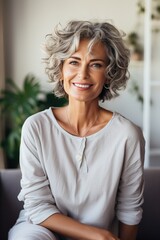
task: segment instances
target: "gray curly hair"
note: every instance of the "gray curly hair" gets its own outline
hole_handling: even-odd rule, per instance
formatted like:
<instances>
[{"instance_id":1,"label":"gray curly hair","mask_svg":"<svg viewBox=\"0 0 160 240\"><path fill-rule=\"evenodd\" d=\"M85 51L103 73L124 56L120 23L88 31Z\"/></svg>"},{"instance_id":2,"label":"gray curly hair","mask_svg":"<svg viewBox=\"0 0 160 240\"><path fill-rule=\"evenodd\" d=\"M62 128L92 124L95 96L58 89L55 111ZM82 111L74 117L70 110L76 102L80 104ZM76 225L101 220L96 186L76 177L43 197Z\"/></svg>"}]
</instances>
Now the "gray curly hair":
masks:
<instances>
[{"instance_id":1,"label":"gray curly hair","mask_svg":"<svg viewBox=\"0 0 160 240\"><path fill-rule=\"evenodd\" d=\"M70 57L74 52L78 50L79 44L82 39L90 39L89 48L90 50L94 44L99 41L103 43L107 50L108 64L105 73L107 81L107 86L104 87L99 97L99 100L108 100L119 95L118 91L126 87L127 80L129 79L129 73L128 68L130 56L130 53L123 40L125 34L121 32L111 24L107 22L103 22L79 21L70 21L63 29L60 24L56 26L54 33L46 35L46 41L44 44L44 50L47 55L46 58L43 59L46 64L45 70L51 82L53 82L53 90L54 94L58 97L66 97L66 93L64 90L62 83L62 68L64 60Z\"/></svg>"}]
</instances>

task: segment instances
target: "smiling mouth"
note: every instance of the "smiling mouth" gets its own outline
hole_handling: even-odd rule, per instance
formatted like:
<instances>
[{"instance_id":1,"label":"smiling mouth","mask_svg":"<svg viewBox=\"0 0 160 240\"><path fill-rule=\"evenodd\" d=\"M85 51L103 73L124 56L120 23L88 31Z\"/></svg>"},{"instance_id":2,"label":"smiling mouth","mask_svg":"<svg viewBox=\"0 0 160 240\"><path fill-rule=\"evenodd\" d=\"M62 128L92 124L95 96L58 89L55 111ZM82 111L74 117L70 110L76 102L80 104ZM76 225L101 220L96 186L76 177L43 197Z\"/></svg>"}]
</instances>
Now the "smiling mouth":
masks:
<instances>
[{"instance_id":1,"label":"smiling mouth","mask_svg":"<svg viewBox=\"0 0 160 240\"><path fill-rule=\"evenodd\" d=\"M89 84L85 84L73 83L74 85L75 86L79 88L81 88L86 89L91 87L93 85Z\"/></svg>"}]
</instances>

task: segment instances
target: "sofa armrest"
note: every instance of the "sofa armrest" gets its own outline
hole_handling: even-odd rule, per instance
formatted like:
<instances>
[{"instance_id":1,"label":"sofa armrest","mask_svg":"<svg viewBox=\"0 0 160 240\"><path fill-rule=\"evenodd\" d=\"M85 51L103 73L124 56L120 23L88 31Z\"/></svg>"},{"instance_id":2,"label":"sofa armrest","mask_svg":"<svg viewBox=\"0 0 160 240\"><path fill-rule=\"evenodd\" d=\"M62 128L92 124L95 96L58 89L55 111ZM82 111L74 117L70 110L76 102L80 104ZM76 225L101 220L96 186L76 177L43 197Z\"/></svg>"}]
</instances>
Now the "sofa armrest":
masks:
<instances>
[{"instance_id":1,"label":"sofa armrest","mask_svg":"<svg viewBox=\"0 0 160 240\"><path fill-rule=\"evenodd\" d=\"M143 213L143 217L141 223L140 222L138 233L137 240L149 240L153 239L154 240L159 240L160 238L160 168L149 168L145 170L144 174L145 178L145 185L144 196Z\"/></svg>"},{"instance_id":2,"label":"sofa armrest","mask_svg":"<svg viewBox=\"0 0 160 240\"><path fill-rule=\"evenodd\" d=\"M4 240L7 239L7 234L9 229L12 227L16 220L18 216L20 209L22 209L22 205L23 203L18 201L17 196L20 190L20 183L21 173L19 169L13 169L11 170L7 169L5 170L0 170L0 211L1 215L0 222L0 239Z\"/></svg>"}]
</instances>

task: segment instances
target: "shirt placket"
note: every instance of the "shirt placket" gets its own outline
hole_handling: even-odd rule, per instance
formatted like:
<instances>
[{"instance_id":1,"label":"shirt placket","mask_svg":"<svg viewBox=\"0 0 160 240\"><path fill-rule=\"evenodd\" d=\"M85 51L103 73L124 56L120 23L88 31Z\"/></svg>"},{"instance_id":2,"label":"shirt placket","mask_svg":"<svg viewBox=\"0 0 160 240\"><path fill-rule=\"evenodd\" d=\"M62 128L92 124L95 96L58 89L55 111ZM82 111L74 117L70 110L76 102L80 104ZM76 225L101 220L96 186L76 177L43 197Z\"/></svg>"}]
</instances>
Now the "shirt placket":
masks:
<instances>
[{"instance_id":1,"label":"shirt placket","mask_svg":"<svg viewBox=\"0 0 160 240\"><path fill-rule=\"evenodd\" d=\"M88 172L88 168L87 161L85 155L85 151L87 139L85 138L86 137L82 138L78 152L76 155L76 160L77 166L79 170L80 171L84 173L87 173Z\"/></svg>"}]
</instances>

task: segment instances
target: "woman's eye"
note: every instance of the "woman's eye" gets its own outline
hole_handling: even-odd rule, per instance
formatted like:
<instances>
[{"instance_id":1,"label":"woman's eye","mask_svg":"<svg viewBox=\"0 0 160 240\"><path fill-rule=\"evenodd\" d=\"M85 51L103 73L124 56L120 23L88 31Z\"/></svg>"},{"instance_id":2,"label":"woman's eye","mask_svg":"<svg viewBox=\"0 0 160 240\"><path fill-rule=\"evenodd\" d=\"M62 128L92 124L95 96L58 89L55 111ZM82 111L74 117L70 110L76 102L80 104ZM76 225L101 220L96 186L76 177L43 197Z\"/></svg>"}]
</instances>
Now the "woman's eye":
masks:
<instances>
[{"instance_id":1,"label":"woman's eye","mask_svg":"<svg viewBox=\"0 0 160 240\"><path fill-rule=\"evenodd\" d=\"M76 61L70 61L69 64L72 65L78 65L78 62Z\"/></svg>"},{"instance_id":2,"label":"woman's eye","mask_svg":"<svg viewBox=\"0 0 160 240\"><path fill-rule=\"evenodd\" d=\"M92 67L97 68L101 68L102 66L103 65L99 63L96 63L92 64Z\"/></svg>"}]
</instances>

